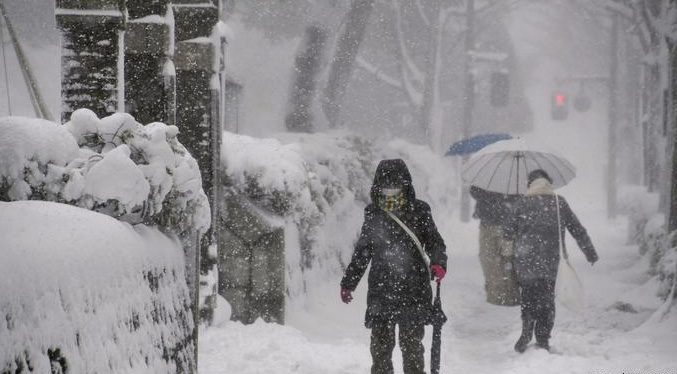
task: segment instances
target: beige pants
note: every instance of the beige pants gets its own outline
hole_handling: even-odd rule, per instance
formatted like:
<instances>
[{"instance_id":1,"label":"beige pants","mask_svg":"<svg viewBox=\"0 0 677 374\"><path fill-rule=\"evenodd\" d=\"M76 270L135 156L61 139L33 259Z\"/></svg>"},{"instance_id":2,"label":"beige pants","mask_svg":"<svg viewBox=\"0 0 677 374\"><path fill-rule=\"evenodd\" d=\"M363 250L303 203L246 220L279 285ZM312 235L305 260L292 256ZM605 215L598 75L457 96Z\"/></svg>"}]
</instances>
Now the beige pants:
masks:
<instances>
[{"instance_id":1,"label":"beige pants","mask_svg":"<svg viewBox=\"0 0 677 374\"><path fill-rule=\"evenodd\" d=\"M510 258L503 255L508 253L502 248L508 244L503 241L503 233L500 226L484 224L480 224L479 243L479 256L480 262L485 279L485 289L487 302L497 305L505 305L510 306L519 305L519 290Z\"/></svg>"}]
</instances>

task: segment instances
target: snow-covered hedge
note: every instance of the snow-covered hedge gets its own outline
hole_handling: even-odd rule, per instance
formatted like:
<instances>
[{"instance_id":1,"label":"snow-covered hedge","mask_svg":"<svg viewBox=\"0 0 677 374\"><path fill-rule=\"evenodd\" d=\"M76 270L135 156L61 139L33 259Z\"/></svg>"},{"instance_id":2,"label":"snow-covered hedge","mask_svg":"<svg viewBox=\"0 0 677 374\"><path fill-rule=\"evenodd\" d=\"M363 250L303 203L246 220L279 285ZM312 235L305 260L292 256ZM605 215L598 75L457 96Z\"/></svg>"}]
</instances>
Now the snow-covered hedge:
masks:
<instances>
[{"instance_id":1,"label":"snow-covered hedge","mask_svg":"<svg viewBox=\"0 0 677 374\"><path fill-rule=\"evenodd\" d=\"M677 233L669 234L666 229L665 216L659 212L659 198L658 193L648 193L645 187L634 186L630 187L627 186L620 190L619 199L619 207L622 213L628 215L629 229L629 241L633 244L637 244L641 255L648 265L648 275L658 279L659 287L655 294L668 303L672 302L675 292L674 288L677 283Z\"/></svg>"},{"instance_id":2,"label":"snow-covered hedge","mask_svg":"<svg viewBox=\"0 0 677 374\"><path fill-rule=\"evenodd\" d=\"M198 239L210 226L210 210L197 162L177 140L178 128L161 123L139 124L130 115L119 113L100 119L90 110L80 109L73 113L69 122L64 125L37 119L10 117L0 119L0 201L41 200L68 204L105 214L119 220L144 227L158 227L177 236L181 242L178 248L183 249L183 257L167 264L168 258L173 260L177 245L168 241L157 248L165 247L167 260L156 250L152 257L139 253L121 262L108 273L104 268L101 276L115 289L93 290L105 283L95 283L73 302L80 310L71 310L67 301L27 306L36 314L27 321L47 323L46 327L63 325L64 329L49 332L57 344L75 337L78 353L84 357L91 353L105 357L112 356L108 369L89 363L88 358L76 358L75 367L86 369L68 371L78 373L134 371L149 372L136 362L145 362L155 372L180 372L193 367L191 353L192 339L192 301L196 295L183 291L193 289L195 264L182 260L196 258ZM85 334L62 320L45 319L44 315L53 313L64 318L71 318L71 313L95 314L99 303L111 299L104 312L91 321L91 326L101 325L106 330L101 334L111 342L81 340ZM23 353L11 352L12 356L0 356L0 370L10 362L30 369L33 361L41 354L57 355L52 347L39 346ZM113 253L125 254L128 249L92 241L83 247L83 257L92 261L95 269L101 254L99 248L108 248ZM131 339L121 352L107 346L118 343L122 335L112 325L125 322L131 333L151 335L151 340ZM4 297L13 287L8 285L0 294L3 311L15 310L6 316L8 329L19 313L14 308L27 300ZM88 283L87 274L94 275L83 264L63 270L77 283ZM47 292L38 288L26 295L66 294L58 284ZM37 255L31 258L37 268L44 269L53 264L44 262L44 256ZM51 274L36 273L35 283L48 284ZM151 313L147 323L158 325L140 330L139 323L145 323L143 313ZM169 369L163 369L151 352L160 351L159 357ZM5 262L4 241L0 257L10 270L14 262ZM77 354L58 347L66 359ZM129 300L136 300L140 309L128 309ZM53 227L67 227L69 223L54 220ZM77 233L70 236L74 246L81 242ZM3 276L13 282L14 272L2 272ZM14 232L7 231L2 234L3 240ZM144 301L140 294L151 298ZM96 236L102 240L115 240ZM121 247L129 242L120 242Z\"/></svg>"},{"instance_id":3,"label":"snow-covered hedge","mask_svg":"<svg viewBox=\"0 0 677 374\"><path fill-rule=\"evenodd\" d=\"M223 138L222 161L230 193L246 195L261 207L286 219L287 225L285 232L286 280L287 294L293 298L301 296L314 287L307 287L308 282L323 282L337 279L348 263L363 220L363 209L369 201L369 192L376 166L381 159L399 157L406 161L412 173L417 196L440 208L433 211L437 218L453 211L452 197L457 195L456 177L453 170L453 160L435 154L427 147L401 141L379 142L345 132L336 132L312 134L279 134L276 139L259 139L225 132Z\"/></svg>"},{"instance_id":4,"label":"snow-covered hedge","mask_svg":"<svg viewBox=\"0 0 677 374\"><path fill-rule=\"evenodd\" d=\"M0 354L0 373L187 373L194 365L192 336L193 322L184 272L183 252L180 244L157 231L140 224L134 227L105 215L64 204L38 201L0 202Z\"/></svg>"},{"instance_id":5,"label":"snow-covered hedge","mask_svg":"<svg viewBox=\"0 0 677 374\"><path fill-rule=\"evenodd\" d=\"M152 123L144 126L136 122L131 115L119 113L100 119L89 109L78 109L64 126L48 121L18 117L0 118L0 201L41 200L62 202L101 212L134 223L151 223L186 231L205 232L210 224L209 204L201 186L201 177L196 161L177 140L178 128L160 123Z\"/></svg>"}]
</instances>

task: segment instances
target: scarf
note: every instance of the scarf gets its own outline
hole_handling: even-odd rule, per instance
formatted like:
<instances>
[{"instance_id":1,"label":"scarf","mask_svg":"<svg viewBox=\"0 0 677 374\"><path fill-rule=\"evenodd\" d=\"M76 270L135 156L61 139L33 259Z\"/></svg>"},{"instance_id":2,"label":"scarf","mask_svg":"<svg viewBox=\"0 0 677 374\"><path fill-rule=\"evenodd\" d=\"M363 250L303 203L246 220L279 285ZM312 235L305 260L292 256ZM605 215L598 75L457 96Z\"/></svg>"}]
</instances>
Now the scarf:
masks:
<instances>
[{"instance_id":1,"label":"scarf","mask_svg":"<svg viewBox=\"0 0 677 374\"><path fill-rule=\"evenodd\" d=\"M550 183L547 179L543 178L538 178L531 183L527 190L525 194L526 196L541 195L553 195L554 192Z\"/></svg>"},{"instance_id":2,"label":"scarf","mask_svg":"<svg viewBox=\"0 0 677 374\"><path fill-rule=\"evenodd\" d=\"M390 212L403 208L406 205L407 201L404 195L404 192L400 192L399 194L393 196L385 195L381 194L379 198L379 206L384 210Z\"/></svg>"}]
</instances>

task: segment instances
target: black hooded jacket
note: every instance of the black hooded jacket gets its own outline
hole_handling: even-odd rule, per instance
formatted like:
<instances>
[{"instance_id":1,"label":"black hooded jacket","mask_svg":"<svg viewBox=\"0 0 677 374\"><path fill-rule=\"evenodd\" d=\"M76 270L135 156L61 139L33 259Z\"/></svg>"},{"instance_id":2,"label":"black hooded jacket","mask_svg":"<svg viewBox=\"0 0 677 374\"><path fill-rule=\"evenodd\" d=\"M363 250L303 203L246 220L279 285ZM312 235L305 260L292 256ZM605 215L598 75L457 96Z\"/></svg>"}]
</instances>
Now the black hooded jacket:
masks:
<instances>
[{"instance_id":1,"label":"black hooded jacket","mask_svg":"<svg viewBox=\"0 0 677 374\"><path fill-rule=\"evenodd\" d=\"M559 241L560 235L563 241L562 245L566 250L565 230L569 231L586 257L589 262L595 262L599 258L586 230L571 209L564 197L560 196L556 199L554 194L524 196L515 203L515 212L505 227L504 238L515 243L514 265L517 276L519 282L524 283L539 279L545 279L556 280L560 258ZM556 201L559 201L560 223L558 224Z\"/></svg>"},{"instance_id":2,"label":"black hooded jacket","mask_svg":"<svg viewBox=\"0 0 677 374\"><path fill-rule=\"evenodd\" d=\"M404 230L377 205L382 187L396 185L403 186L407 202L406 206L393 212L402 221L414 232L421 242L431 260L431 264L438 264L446 269L446 248L433 220L429 205L422 201L416 199L411 176L405 163L402 159L382 160L377 168L371 192L372 203L365 208L365 216L363 226L350 263L341 282L341 287L351 290L355 289L370 263L371 267L368 278L367 310L365 317L365 325L369 328L375 324L411 322L416 323L426 323L431 310L432 292L425 263L414 242Z\"/></svg>"},{"instance_id":3,"label":"black hooded jacket","mask_svg":"<svg viewBox=\"0 0 677 374\"><path fill-rule=\"evenodd\" d=\"M482 223L493 225L497 225L502 227L506 225L512 215L513 204L518 200L519 195L510 195L493 192L482 189L475 186L470 186L470 194L476 201L475 210L473 217L481 220Z\"/></svg>"}]
</instances>

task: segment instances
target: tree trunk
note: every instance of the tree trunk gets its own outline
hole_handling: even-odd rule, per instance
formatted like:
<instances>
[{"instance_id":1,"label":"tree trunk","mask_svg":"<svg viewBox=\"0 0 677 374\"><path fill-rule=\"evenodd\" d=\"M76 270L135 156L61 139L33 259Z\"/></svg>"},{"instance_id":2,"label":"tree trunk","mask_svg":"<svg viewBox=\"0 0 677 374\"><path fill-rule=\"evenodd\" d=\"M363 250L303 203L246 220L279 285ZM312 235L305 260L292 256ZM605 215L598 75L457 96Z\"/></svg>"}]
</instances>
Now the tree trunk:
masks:
<instances>
[{"instance_id":1,"label":"tree trunk","mask_svg":"<svg viewBox=\"0 0 677 374\"><path fill-rule=\"evenodd\" d=\"M462 131L462 139L468 138L472 130L474 105L475 99L474 77L472 71L472 60L471 53L474 48L474 29L475 17L474 0L466 0L466 23L465 44L464 67L463 66L465 80ZM464 183L461 191L460 212L460 217L462 222L468 222L470 219L470 198L468 188ZM464 156L464 164L467 160L467 156Z\"/></svg>"},{"instance_id":2,"label":"tree trunk","mask_svg":"<svg viewBox=\"0 0 677 374\"><path fill-rule=\"evenodd\" d=\"M672 130L672 136L670 140L672 152L671 153L671 172L670 195L670 208L668 226L669 232L677 231L677 152L675 151L677 144L677 44L673 41L668 41L669 51L669 77L670 107L669 117Z\"/></svg>"},{"instance_id":3,"label":"tree trunk","mask_svg":"<svg viewBox=\"0 0 677 374\"><path fill-rule=\"evenodd\" d=\"M432 7L432 13L433 17L430 21L430 35L426 61L426 73L424 86L423 99L420 116L421 126L426 139L430 142L434 141L430 136L432 129L432 125L435 107L435 103L437 99L438 65L440 16L440 6L441 0L434 0Z\"/></svg>"},{"instance_id":4,"label":"tree trunk","mask_svg":"<svg viewBox=\"0 0 677 374\"><path fill-rule=\"evenodd\" d=\"M296 58L294 68L295 76L290 98L290 107L285 120L286 126L289 131L296 132L312 132L314 127L312 112L313 104L316 94L318 77L321 69L322 59L325 53L328 31L321 25L317 24L313 24L306 27L304 37Z\"/></svg>"},{"instance_id":5,"label":"tree trunk","mask_svg":"<svg viewBox=\"0 0 677 374\"><path fill-rule=\"evenodd\" d=\"M329 75L322 102L322 108L331 127L336 127L340 125L340 113L348 85L356 60L360 45L364 39L366 27L375 5L375 0L354 0L347 15L347 21L338 40L333 59L330 68Z\"/></svg>"},{"instance_id":6,"label":"tree trunk","mask_svg":"<svg viewBox=\"0 0 677 374\"><path fill-rule=\"evenodd\" d=\"M617 180L616 176L617 166L617 134L618 88L618 60L619 38L619 15L613 12L612 17L611 39L610 64L610 70L608 84L608 98L609 102L608 113L608 153L607 176L607 212L609 218L615 218L616 214Z\"/></svg>"}]
</instances>

